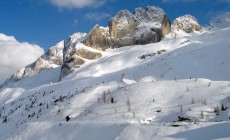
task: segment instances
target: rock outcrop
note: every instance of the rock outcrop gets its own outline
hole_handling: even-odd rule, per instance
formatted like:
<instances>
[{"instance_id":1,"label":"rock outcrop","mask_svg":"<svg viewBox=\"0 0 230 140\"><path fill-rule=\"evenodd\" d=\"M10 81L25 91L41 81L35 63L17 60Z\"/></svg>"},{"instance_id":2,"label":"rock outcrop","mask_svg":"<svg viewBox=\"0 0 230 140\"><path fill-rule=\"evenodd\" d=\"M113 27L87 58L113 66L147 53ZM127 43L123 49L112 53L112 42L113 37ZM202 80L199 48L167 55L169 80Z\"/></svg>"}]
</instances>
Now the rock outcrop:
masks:
<instances>
[{"instance_id":1,"label":"rock outcrop","mask_svg":"<svg viewBox=\"0 0 230 140\"><path fill-rule=\"evenodd\" d=\"M86 34L84 33L78 33L68 37L64 42L63 57L63 64L61 69L60 80L65 76L73 72L73 69L76 68L81 67L79 66L83 64L87 61L85 60L92 60L100 58L102 56L100 52L94 51L93 51L94 49L89 50L90 48L81 43L83 40L86 41ZM89 34L87 39L89 39L89 35L91 35L91 39L97 38L96 34L99 32L94 30L96 32L92 32L92 34ZM100 27L95 27L97 28L96 30Z\"/></svg>"},{"instance_id":2,"label":"rock outcrop","mask_svg":"<svg viewBox=\"0 0 230 140\"><path fill-rule=\"evenodd\" d=\"M132 14L127 10L123 10L119 12L118 12L116 16L110 19L109 24L109 30L112 43L112 46L115 47L120 47L129 45L133 45L135 44L134 39L133 41L135 35L135 31L136 31L141 22Z\"/></svg>"},{"instance_id":3,"label":"rock outcrop","mask_svg":"<svg viewBox=\"0 0 230 140\"><path fill-rule=\"evenodd\" d=\"M101 51L103 51L109 48L115 48L139 44L146 44L158 42L166 35L171 31L171 23L169 19L165 13L161 8L152 6L148 6L146 9L136 8L134 14L131 13L127 10L123 10L119 11L116 15L109 20L109 27L102 27L96 24L93 29L85 36L80 38L73 35L64 41L63 59L63 63L61 72L60 79L73 71L73 68L79 67L81 65L85 63L85 60L92 60L100 58L102 56L100 52L95 51L91 51L88 49L79 47L79 42L81 42L85 45L94 49Z\"/></svg>"},{"instance_id":4,"label":"rock outcrop","mask_svg":"<svg viewBox=\"0 0 230 140\"><path fill-rule=\"evenodd\" d=\"M131 13L127 10L123 10L119 11L116 15L109 20L109 27L107 28L101 27L97 25L91 31L83 42L87 46L100 50L104 50L108 48L116 48L124 46L140 44L145 44L158 42L166 35L171 31L171 23L169 19L165 13L160 7L149 6L145 9L141 8L136 8L134 14Z\"/></svg>"},{"instance_id":5,"label":"rock outcrop","mask_svg":"<svg viewBox=\"0 0 230 140\"><path fill-rule=\"evenodd\" d=\"M80 48L81 49L77 49L75 53L77 56L90 60L93 60L98 59L103 56L100 54L102 53L93 52L86 49Z\"/></svg>"},{"instance_id":6,"label":"rock outcrop","mask_svg":"<svg viewBox=\"0 0 230 140\"><path fill-rule=\"evenodd\" d=\"M103 50L103 51L108 48L111 48L111 42L110 38L109 29L108 27L102 27L98 25L95 25L95 26L88 34L85 40L83 40L83 42L86 46L90 46L95 49L99 50Z\"/></svg>"},{"instance_id":7,"label":"rock outcrop","mask_svg":"<svg viewBox=\"0 0 230 140\"><path fill-rule=\"evenodd\" d=\"M152 6L148 6L145 11L143 8L136 8L135 11L135 16L142 21L143 24L148 27L152 29L152 30L157 29L161 29L162 35L164 36L171 32L171 23L168 17L164 11L161 8Z\"/></svg>"},{"instance_id":8,"label":"rock outcrop","mask_svg":"<svg viewBox=\"0 0 230 140\"><path fill-rule=\"evenodd\" d=\"M191 33L192 32L197 31L201 32L202 31L202 27L199 24L197 20L194 16L189 15L185 15L180 17L179 17L175 19L175 20L172 24L172 29L177 30L182 30L187 33Z\"/></svg>"}]
</instances>

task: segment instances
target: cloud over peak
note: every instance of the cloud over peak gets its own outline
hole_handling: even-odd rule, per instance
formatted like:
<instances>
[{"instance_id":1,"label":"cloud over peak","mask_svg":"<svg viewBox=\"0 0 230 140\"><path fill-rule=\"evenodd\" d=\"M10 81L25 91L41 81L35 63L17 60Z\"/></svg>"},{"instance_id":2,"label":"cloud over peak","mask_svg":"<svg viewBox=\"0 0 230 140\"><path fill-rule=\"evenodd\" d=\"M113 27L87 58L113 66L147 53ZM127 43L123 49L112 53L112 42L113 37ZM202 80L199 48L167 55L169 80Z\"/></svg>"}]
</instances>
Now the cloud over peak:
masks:
<instances>
[{"instance_id":1,"label":"cloud over peak","mask_svg":"<svg viewBox=\"0 0 230 140\"><path fill-rule=\"evenodd\" d=\"M0 33L0 57L1 55L0 64L0 84L1 84L8 78L13 74L19 69L33 62L39 57L43 54L44 54L44 50L40 47L38 45L30 44L26 42L20 42L16 40L13 36L8 36Z\"/></svg>"},{"instance_id":2,"label":"cloud over peak","mask_svg":"<svg viewBox=\"0 0 230 140\"><path fill-rule=\"evenodd\" d=\"M105 2L105 0L50 0L50 1L52 4L61 8L83 8L89 6L97 7L102 6Z\"/></svg>"}]
</instances>

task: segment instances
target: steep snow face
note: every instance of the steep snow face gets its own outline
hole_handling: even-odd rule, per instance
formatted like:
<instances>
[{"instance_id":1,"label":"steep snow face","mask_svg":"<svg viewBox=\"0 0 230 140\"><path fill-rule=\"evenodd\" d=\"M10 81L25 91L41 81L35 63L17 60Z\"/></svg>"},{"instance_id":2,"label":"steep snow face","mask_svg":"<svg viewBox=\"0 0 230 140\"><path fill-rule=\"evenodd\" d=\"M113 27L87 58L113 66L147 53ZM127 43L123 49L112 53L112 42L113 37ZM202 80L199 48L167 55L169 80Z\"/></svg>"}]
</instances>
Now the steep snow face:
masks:
<instances>
[{"instance_id":1,"label":"steep snow face","mask_svg":"<svg viewBox=\"0 0 230 140\"><path fill-rule=\"evenodd\" d=\"M230 22L230 12L225 12L227 13L224 13L215 17L211 20L211 23L218 23L216 24L226 22Z\"/></svg>"},{"instance_id":2,"label":"steep snow face","mask_svg":"<svg viewBox=\"0 0 230 140\"><path fill-rule=\"evenodd\" d=\"M199 24L197 20L194 16L190 15L186 15L176 18L172 24L172 29L177 30L182 30L188 33L195 31L202 31L202 27Z\"/></svg>"},{"instance_id":3,"label":"steep snow face","mask_svg":"<svg viewBox=\"0 0 230 140\"><path fill-rule=\"evenodd\" d=\"M225 12L227 13L224 13L213 18L210 22L209 26L207 28L208 30L212 30L225 29L229 28L230 20L230 12Z\"/></svg>"}]
</instances>

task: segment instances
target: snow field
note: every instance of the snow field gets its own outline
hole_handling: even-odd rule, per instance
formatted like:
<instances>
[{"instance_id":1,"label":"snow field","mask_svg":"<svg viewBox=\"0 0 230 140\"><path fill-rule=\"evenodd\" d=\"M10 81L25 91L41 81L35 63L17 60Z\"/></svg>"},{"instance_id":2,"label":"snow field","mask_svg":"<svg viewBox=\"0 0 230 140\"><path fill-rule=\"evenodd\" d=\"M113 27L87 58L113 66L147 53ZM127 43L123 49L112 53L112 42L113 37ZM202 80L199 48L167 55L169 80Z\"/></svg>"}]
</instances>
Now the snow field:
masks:
<instances>
[{"instance_id":1,"label":"snow field","mask_svg":"<svg viewBox=\"0 0 230 140\"><path fill-rule=\"evenodd\" d=\"M185 36L183 33L177 32L180 36L175 39L170 35L158 43L145 45L129 46L113 50L109 49L102 53L103 57L98 60L88 61L82 66L58 82L60 70L60 68L55 68L50 70L42 71L38 74L10 84L0 89L0 122L7 120L7 122L0 124L0 139L70 139L88 140L97 139L105 140L110 139L122 140L131 139L145 140L164 139L168 140L177 139L200 139L204 140L213 139L229 139L230 135L227 131L230 125L229 120L230 114L229 110L230 102L230 55L229 24L224 23L215 28L207 29L201 33L193 33ZM70 116L70 121L66 122L66 116ZM86 48L81 43L79 47ZM179 121L180 118L188 120L183 121Z\"/></svg>"}]
</instances>

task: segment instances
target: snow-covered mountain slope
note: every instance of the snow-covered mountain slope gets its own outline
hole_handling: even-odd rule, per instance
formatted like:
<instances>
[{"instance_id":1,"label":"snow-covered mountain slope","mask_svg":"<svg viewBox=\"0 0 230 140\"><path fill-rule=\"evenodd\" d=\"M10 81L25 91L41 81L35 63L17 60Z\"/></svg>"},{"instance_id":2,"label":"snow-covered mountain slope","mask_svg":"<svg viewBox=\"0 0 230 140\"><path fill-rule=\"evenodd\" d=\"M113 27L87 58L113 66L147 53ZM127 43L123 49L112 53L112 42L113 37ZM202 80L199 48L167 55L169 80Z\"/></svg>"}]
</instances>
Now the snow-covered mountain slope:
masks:
<instances>
[{"instance_id":1,"label":"snow-covered mountain slope","mask_svg":"<svg viewBox=\"0 0 230 140\"><path fill-rule=\"evenodd\" d=\"M33 76L45 70L49 70L57 67L62 66L61 70L60 75L57 75L60 80L67 75L73 72L73 68L79 67L84 64L87 60L91 60L98 59L102 56L100 51L103 51L109 48L115 48L133 45L142 44L147 44L155 42L159 42L164 36L170 33L171 29L171 23L168 17L164 11L160 7L148 6L147 5L146 9L140 8L136 8L134 14L131 13L127 10L122 10L109 20L109 27L104 27L97 25L87 34L78 32L70 36L49 49L46 53L39 58L33 63L24 68L20 69L5 82L2 86L10 86L15 84L15 82L24 78ZM84 49L82 48L78 48L78 46L83 46L85 45ZM92 47L92 49L89 48Z\"/></svg>"},{"instance_id":2,"label":"snow-covered mountain slope","mask_svg":"<svg viewBox=\"0 0 230 140\"><path fill-rule=\"evenodd\" d=\"M133 13L127 10L122 10L120 11L108 21L108 27L104 27L97 25L94 26L87 36L82 42L87 46L91 47L98 50L105 50L109 48L116 48L141 44L147 44L151 43L158 42L166 35L171 32L171 23L168 17L164 11L159 7L151 6L147 6L145 9L141 8L136 8Z\"/></svg>"},{"instance_id":3,"label":"snow-covered mountain slope","mask_svg":"<svg viewBox=\"0 0 230 140\"><path fill-rule=\"evenodd\" d=\"M101 52L102 57L97 60L86 60L84 65L79 68L74 68L72 73L66 76L59 83L55 73L60 72L60 67L52 69L51 71L43 71L36 75L30 77L24 78L10 86L6 86L0 89L0 119L2 123L0 126L0 139L74 139L87 140L98 139L105 140L109 139L124 140L131 140L135 139L139 140L180 139L200 139L204 140L215 139L229 139L230 135L227 130L230 126L229 120L230 114L230 57L229 53L230 49L230 22L227 19L220 24L216 24L211 27L204 28L203 32L194 32L182 37L172 38L170 36L166 37L159 43L144 45L129 46L115 49L111 49ZM85 48L84 44L78 43L76 45Z\"/></svg>"},{"instance_id":4,"label":"snow-covered mountain slope","mask_svg":"<svg viewBox=\"0 0 230 140\"><path fill-rule=\"evenodd\" d=\"M50 48L47 52L40 57L33 63L25 67L20 69L7 80L1 85L4 86L12 86L17 85L17 81L19 81L24 78L35 76L40 73L44 73L41 71L48 71L54 68L56 69L57 68L63 65L64 61L64 57L68 56L75 48L77 43L81 41L86 35L86 33L82 33L78 32L70 36L65 40L61 41L54 46ZM58 77L54 79L60 78L60 70L58 75L56 72L56 77ZM41 83L41 85L43 84L45 83Z\"/></svg>"},{"instance_id":5,"label":"snow-covered mountain slope","mask_svg":"<svg viewBox=\"0 0 230 140\"><path fill-rule=\"evenodd\" d=\"M39 58L32 64L26 67L21 69L17 72L14 74L12 78L16 80L22 79L24 77L30 76L34 75L43 70L59 67L63 62L63 55L64 41L62 41L57 44L49 49L48 52L47 52Z\"/></svg>"},{"instance_id":6,"label":"snow-covered mountain slope","mask_svg":"<svg viewBox=\"0 0 230 140\"><path fill-rule=\"evenodd\" d=\"M208 30L218 30L222 28L225 29L229 26L230 18L229 19L230 15L230 12L228 12L221 14L221 15L214 17L208 27Z\"/></svg>"}]
</instances>

